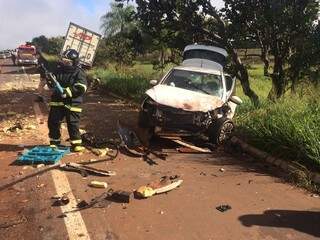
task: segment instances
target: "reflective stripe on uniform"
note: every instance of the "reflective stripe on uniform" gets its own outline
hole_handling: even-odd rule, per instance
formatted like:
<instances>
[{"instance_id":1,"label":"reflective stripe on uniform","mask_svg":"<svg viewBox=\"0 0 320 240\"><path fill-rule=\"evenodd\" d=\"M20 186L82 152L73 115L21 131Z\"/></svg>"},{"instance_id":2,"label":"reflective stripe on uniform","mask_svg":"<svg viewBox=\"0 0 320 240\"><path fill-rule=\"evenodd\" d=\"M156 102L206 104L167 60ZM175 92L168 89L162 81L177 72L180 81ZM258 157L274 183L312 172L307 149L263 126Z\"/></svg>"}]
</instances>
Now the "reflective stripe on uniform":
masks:
<instances>
[{"instance_id":1,"label":"reflective stripe on uniform","mask_svg":"<svg viewBox=\"0 0 320 240\"><path fill-rule=\"evenodd\" d=\"M50 101L49 106L64 106L64 103L62 102L51 102Z\"/></svg>"},{"instance_id":2,"label":"reflective stripe on uniform","mask_svg":"<svg viewBox=\"0 0 320 240\"><path fill-rule=\"evenodd\" d=\"M72 145L73 144L81 144L82 142L82 140L80 139L76 140L72 140L70 141Z\"/></svg>"},{"instance_id":3,"label":"reflective stripe on uniform","mask_svg":"<svg viewBox=\"0 0 320 240\"><path fill-rule=\"evenodd\" d=\"M84 92L85 91L87 90L87 86L85 84L79 83L75 83L74 86L80 86L84 88Z\"/></svg>"},{"instance_id":4,"label":"reflective stripe on uniform","mask_svg":"<svg viewBox=\"0 0 320 240\"><path fill-rule=\"evenodd\" d=\"M55 142L61 141L61 139L56 139L50 138L50 141Z\"/></svg>"},{"instance_id":5,"label":"reflective stripe on uniform","mask_svg":"<svg viewBox=\"0 0 320 240\"><path fill-rule=\"evenodd\" d=\"M82 112L82 108L77 107L73 107L69 105L65 105L65 107L71 111L76 112Z\"/></svg>"},{"instance_id":6,"label":"reflective stripe on uniform","mask_svg":"<svg viewBox=\"0 0 320 240\"><path fill-rule=\"evenodd\" d=\"M68 96L71 97L72 97L72 93L69 87L68 87L64 90L66 90Z\"/></svg>"}]
</instances>

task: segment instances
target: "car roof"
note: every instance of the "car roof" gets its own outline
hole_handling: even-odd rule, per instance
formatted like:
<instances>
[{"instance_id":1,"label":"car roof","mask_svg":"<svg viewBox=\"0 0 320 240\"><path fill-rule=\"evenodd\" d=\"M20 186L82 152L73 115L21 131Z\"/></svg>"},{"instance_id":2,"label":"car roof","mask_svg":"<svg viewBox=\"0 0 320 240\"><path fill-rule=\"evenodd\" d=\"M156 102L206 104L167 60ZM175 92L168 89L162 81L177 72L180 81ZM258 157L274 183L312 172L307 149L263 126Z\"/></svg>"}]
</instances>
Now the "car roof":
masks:
<instances>
[{"instance_id":1,"label":"car roof","mask_svg":"<svg viewBox=\"0 0 320 240\"><path fill-rule=\"evenodd\" d=\"M172 69L174 69L188 71L193 71L197 72L208 73L212 74L221 75L221 72L217 70L213 69L201 68L197 67L185 66L177 66Z\"/></svg>"}]
</instances>

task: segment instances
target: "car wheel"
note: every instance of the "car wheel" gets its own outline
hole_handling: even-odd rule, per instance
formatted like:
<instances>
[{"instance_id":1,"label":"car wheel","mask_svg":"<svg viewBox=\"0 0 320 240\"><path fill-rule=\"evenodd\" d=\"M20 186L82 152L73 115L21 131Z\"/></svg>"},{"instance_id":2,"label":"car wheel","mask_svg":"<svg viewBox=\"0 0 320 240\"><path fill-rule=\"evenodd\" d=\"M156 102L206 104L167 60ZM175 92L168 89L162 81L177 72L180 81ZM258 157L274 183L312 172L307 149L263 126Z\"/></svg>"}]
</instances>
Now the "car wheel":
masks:
<instances>
[{"instance_id":1,"label":"car wheel","mask_svg":"<svg viewBox=\"0 0 320 240\"><path fill-rule=\"evenodd\" d=\"M234 123L229 119L225 118L222 118L218 119L209 127L208 132L209 141L214 144L220 145L222 144L231 137L231 135L234 129Z\"/></svg>"}]
</instances>

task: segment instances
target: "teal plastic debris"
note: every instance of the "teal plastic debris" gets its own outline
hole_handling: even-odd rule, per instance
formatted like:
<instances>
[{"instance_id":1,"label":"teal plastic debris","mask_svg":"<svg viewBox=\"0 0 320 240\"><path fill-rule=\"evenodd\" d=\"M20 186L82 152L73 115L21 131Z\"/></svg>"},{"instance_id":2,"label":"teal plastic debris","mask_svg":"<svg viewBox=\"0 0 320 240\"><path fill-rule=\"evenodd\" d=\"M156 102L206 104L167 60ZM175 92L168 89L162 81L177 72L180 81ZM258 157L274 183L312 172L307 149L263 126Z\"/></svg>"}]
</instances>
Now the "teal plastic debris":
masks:
<instances>
[{"instance_id":1,"label":"teal plastic debris","mask_svg":"<svg viewBox=\"0 0 320 240\"><path fill-rule=\"evenodd\" d=\"M65 155L71 152L69 147L61 146L57 148L52 148L49 146L37 146L23 153L16 161L20 164L54 164L58 162Z\"/></svg>"}]
</instances>

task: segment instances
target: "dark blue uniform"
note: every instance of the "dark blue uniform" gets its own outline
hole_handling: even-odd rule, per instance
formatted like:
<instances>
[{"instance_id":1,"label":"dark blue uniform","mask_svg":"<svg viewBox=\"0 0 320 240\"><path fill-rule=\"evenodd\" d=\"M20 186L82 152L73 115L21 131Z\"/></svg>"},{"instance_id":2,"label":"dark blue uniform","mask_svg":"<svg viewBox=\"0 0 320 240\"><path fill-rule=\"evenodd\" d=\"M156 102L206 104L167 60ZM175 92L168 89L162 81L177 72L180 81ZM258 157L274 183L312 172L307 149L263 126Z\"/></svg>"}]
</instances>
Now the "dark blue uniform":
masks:
<instances>
[{"instance_id":1,"label":"dark blue uniform","mask_svg":"<svg viewBox=\"0 0 320 240\"><path fill-rule=\"evenodd\" d=\"M79 146L82 142L81 137L79 130L80 117L82 110L81 105L83 101L83 96L87 89L87 84L85 72L81 68L77 66L67 66L59 64L54 74L56 76L57 80L64 89L64 95L67 97L62 97L58 91L54 91L52 95L50 104L50 109L48 121L49 134L50 140L50 145L56 145L60 144L60 136L61 138L60 129L61 123L65 117L66 118L68 131L70 137L70 141L73 147Z\"/></svg>"}]
</instances>

